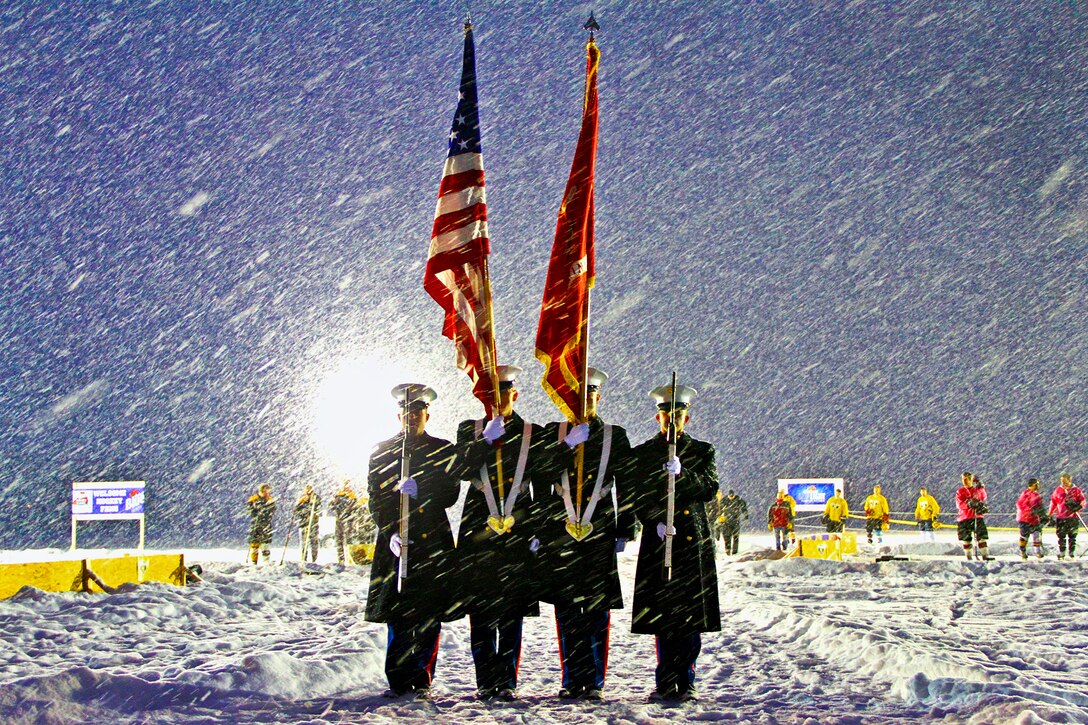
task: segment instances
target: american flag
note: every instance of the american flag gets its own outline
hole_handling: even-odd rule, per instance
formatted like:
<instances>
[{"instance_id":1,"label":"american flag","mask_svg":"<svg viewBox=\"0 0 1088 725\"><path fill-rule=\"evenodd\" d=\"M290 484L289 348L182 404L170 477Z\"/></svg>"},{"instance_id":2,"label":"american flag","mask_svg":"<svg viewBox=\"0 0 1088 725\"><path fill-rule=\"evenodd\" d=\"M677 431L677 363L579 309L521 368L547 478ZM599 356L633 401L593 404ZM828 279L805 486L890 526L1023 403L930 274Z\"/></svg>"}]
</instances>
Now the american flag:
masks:
<instances>
[{"instance_id":1,"label":"american flag","mask_svg":"<svg viewBox=\"0 0 1088 725\"><path fill-rule=\"evenodd\" d=\"M542 385L557 406L571 422L579 422L584 414L584 384L588 354L589 316L589 293L595 282L594 245L594 192L598 121L597 78L600 52L591 35L587 48L587 69L582 124L563 200L560 209L543 298L536 343L536 356L545 366Z\"/></svg>"},{"instance_id":2,"label":"american flag","mask_svg":"<svg viewBox=\"0 0 1088 725\"><path fill-rule=\"evenodd\" d=\"M471 24L466 23L462 73L457 106L449 137L449 150L441 180L428 260L424 280L425 289L445 311L443 333L455 343L457 365L467 373L474 383L474 394L482 401L490 417L494 393L492 374L495 364L495 351L487 261L490 248L488 233L479 116L478 111L473 38Z\"/></svg>"}]
</instances>

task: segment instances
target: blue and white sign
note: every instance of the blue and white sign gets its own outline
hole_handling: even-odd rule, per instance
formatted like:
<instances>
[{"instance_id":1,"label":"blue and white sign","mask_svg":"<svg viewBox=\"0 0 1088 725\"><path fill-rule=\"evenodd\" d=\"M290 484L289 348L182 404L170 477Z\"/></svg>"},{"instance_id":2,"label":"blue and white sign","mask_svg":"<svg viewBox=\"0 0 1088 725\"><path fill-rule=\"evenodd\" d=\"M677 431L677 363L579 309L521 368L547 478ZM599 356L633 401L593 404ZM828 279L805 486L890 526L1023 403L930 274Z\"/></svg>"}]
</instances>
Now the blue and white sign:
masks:
<instances>
[{"instance_id":1,"label":"blue and white sign","mask_svg":"<svg viewBox=\"0 0 1088 725\"><path fill-rule=\"evenodd\" d=\"M73 482L71 518L79 520L138 519L144 517L145 481L123 481L119 482Z\"/></svg>"},{"instance_id":2,"label":"blue and white sign","mask_svg":"<svg viewBox=\"0 0 1088 725\"><path fill-rule=\"evenodd\" d=\"M843 490L844 479L838 478L814 479L778 479L778 490L788 493L795 501L797 510L810 512L815 511L822 512L828 499L834 496L836 489Z\"/></svg>"}]
</instances>

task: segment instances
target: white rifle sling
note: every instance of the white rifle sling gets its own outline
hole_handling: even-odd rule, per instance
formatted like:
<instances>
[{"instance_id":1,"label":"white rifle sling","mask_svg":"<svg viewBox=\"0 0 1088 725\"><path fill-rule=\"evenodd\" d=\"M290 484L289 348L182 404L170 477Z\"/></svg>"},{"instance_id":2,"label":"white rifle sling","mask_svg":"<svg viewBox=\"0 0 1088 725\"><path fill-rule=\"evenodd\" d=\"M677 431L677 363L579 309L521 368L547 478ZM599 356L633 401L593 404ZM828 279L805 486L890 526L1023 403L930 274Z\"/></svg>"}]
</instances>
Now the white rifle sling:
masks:
<instances>
[{"instance_id":1,"label":"white rifle sling","mask_svg":"<svg viewBox=\"0 0 1088 725\"><path fill-rule=\"evenodd\" d=\"M605 424L603 438L601 456L597 473L597 477L593 491L581 518L577 523L590 523L597 504L602 497L612 491L612 487L605 488L605 481L612 437L612 424ZM568 516L568 521L575 522L576 512L571 498L568 471L564 470L561 476L561 483L560 490ZM566 437L567 429L567 422L561 422L559 430L559 440L562 441Z\"/></svg>"}]
</instances>

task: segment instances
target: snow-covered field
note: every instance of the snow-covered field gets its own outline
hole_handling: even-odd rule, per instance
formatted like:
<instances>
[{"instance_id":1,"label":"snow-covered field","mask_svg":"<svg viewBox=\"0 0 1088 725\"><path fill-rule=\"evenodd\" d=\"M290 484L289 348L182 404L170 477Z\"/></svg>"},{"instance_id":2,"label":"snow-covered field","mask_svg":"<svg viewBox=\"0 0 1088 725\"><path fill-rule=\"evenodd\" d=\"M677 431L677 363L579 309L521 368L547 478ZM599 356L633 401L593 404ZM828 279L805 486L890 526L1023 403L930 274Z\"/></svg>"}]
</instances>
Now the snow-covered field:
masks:
<instances>
[{"instance_id":1,"label":"snow-covered field","mask_svg":"<svg viewBox=\"0 0 1088 725\"><path fill-rule=\"evenodd\" d=\"M552 610L526 622L519 702L482 704L473 699L474 679L465 620L444 626L433 703L382 699L384 626L363 622L367 569L333 564L246 567L242 550L187 551L187 562L202 564L206 582L185 588L155 584L126 588L113 595L53 594L27 589L0 604L0 721L7 723L257 723L465 722L660 723L675 721L725 721L787 723L944 721L978 723L1088 722L1088 602L1084 594L1086 561L1020 561L1011 532L994 537L995 562L966 562L946 530L935 544L920 543L912 534L889 536L881 549L862 545L860 554L843 562L771 558L768 535L744 535L740 557L718 559L724 631L705 635L697 682L701 698L697 703L673 707L646 701L653 682L653 638L629 634L629 611L615 612L605 702L590 704L557 701L559 670ZM629 605L637 543L621 559L626 601ZM64 551L0 552L0 561L63 555ZM879 553L906 556L907 560L876 562Z\"/></svg>"}]
</instances>

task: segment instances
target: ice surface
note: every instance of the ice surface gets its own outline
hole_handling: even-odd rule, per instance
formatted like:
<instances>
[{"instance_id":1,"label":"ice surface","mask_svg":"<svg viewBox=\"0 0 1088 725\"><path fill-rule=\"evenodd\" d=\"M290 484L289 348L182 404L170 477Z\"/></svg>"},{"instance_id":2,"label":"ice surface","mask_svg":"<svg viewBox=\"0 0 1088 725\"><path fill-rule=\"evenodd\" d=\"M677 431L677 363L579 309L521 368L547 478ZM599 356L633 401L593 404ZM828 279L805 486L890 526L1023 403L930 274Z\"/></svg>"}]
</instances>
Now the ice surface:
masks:
<instances>
[{"instance_id":1,"label":"ice surface","mask_svg":"<svg viewBox=\"0 0 1088 725\"><path fill-rule=\"evenodd\" d=\"M653 682L653 638L629 634L630 611L614 611L605 702L597 704L558 701L559 671L551 607L526 622L518 702L483 705L471 698L475 687L465 619L443 627L433 705L382 699L385 626L363 622L368 569L333 564L326 549L317 565L247 566L239 549L188 551L186 561L203 563L205 582L184 589L158 584L124 588L114 595L50 594L27 588L0 605L0 718L5 722L229 723L462 722L662 723L666 722L863 723L934 721L965 723L1074 723L1088 720L1088 608L1080 591L1085 583L1085 561L1020 561L1009 533L994 537L995 562L965 562L947 530L935 545L917 543L913 535L891 535L883 548L861 544L861 554L842 562L774 558L767 535L744 535L741 555L729 559L718 549L723 631L704 635L697 675L700 702L674 709L645 701ZM637 543L620 557L625 600L629 605ZM0 561L67 556L65 551L0 553ZM877 554L906 555L906 561L876 561Z\"/></svg>"}]
</instances>

